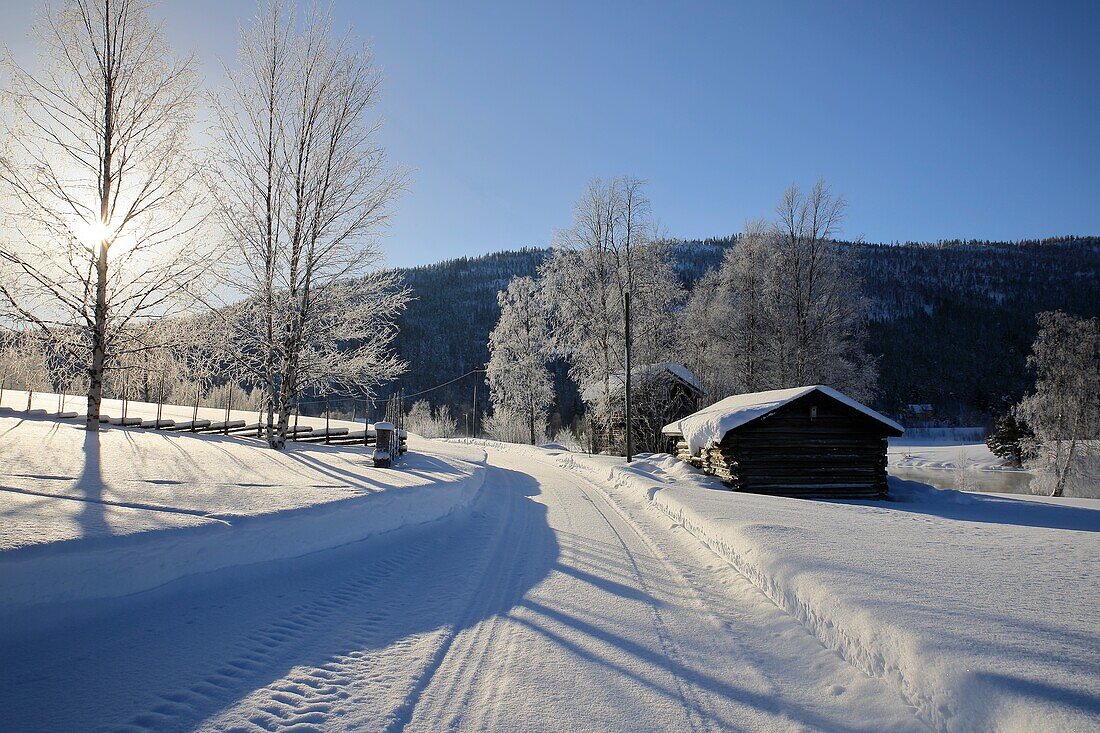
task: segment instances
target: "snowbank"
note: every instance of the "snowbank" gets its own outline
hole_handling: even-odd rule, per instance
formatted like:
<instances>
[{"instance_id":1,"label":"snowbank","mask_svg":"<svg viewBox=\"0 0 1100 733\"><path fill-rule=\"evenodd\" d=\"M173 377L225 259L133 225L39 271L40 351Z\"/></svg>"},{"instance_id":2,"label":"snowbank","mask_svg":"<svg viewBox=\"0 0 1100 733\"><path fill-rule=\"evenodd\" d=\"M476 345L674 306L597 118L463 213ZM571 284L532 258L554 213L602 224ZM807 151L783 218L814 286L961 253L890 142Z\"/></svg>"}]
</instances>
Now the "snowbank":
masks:
<instances>
[{"instance_id":1,"label":"snowbank","mask_svg":"<svg viewBox=\"0 0 1100 733\"><path fill-rule=\"evenodd\" d=\"M394 470L373 469L370 452L362 447L295 444L283 453L265 449L260 441L224 436L109 428L91 435L75 424L0 415L0 577L0 615L17 613L31 605L120 596L149 589L183 576L239 565L293 557L345 544L410 525L434 521L468 506L484 480L483 453L468 450L462 455L426 454L421 444Z\"/></svg>"},{"instance_id":2,"label":"snowbank","mask_svg":"<svg viewBox=\"0 0 1100 733\"><path fill-rule=\"evenodd\" d=\"M721 484L668 457L646 456L627 467L618 459L567 454L556 458L563 465L588 472L618 500L646 503L662 511L722 556L826 645L868 673L891 681L934 729L945 731L1049 731L1096 730L1100 724L1100 654L1096 610L1100 605L1100 501L1081 499L1054 500L1035 497L1004 497L936 490L923 484L889 479L894 502L826 502L730 493Z\"/></svg>"}]
</instances>

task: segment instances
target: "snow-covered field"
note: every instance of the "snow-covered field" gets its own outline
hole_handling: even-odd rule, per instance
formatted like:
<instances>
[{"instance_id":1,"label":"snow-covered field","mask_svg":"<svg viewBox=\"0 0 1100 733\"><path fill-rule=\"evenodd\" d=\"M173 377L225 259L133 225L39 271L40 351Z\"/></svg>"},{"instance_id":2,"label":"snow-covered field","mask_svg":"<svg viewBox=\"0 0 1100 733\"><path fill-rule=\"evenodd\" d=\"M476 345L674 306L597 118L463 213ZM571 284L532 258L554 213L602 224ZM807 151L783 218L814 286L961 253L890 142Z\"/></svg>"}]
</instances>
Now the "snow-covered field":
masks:
<instances>
[{"instance_id":1,"label":"snow-covered field","mask_svg":"<svg viewBox=\"0 0 1100 733\"><path fill-rule=\"evenodd\" d=\"M151 588L179 577L230 566L302 555L413 524L435 520L469 504L483 479L482 453L454 456L410 454L399 472L373 468L369 448L297 444L282 453L265 449L259 440L228 436L163 432L107 427L97 434L84 431L79 421L60 421L10 412L0 413L0 615L18 614L28 604L124 595Z\"/></svg>"},{"instance_id":2,"label":"snow-covered field","mask_svg":"<svg viewBox=\"0 0 1100 733\"><path fill-rule=\"evenodd\" d=\"M725 492L715 481L668 457L646 457L625 468L618 459L560 454L558 462L597 477L622 502L661 511L720 555L830 648L864 671L890 681L935 729L957 731L1100 730L1100 616L1100 500L993 496L936 490L922 484L891 479L891 503L809 501Z\"/></svg>"},{"instance_id":3,"label":"snow-covered field","mask_svg":"<svg viewBox=\"0 0 1100 733\"><path fill-rule=\"evenodd\" d=\"M1005 464L1004 460L994 455L984 442L955 442L932 439L910 439L904 437L891 439L888 450L888 462L891 467L902 467L936 469L1005 470L1015 470Z\"/></svg>"},{"instance_id":4,"label":"snow-covered field","mask_svg":"<svg viewBox=\"0 0 1100 733\"><path fill-rule=\"evenodd\" d=\"M279 454L251 440L110 428L94 439L74 425L8 413L0 418L0 609L0 729L18 731L411 731L466 730L1039 731L1094 730L1100 725L1097 556L1100 501L970 496L892 480L895 503L822 502L733 494L672 459L646 458L625 469L621 460L481 441L411 441L409 458L395 470L373 469L363 448L297 445Z\"/></svg>"}]
</instances>

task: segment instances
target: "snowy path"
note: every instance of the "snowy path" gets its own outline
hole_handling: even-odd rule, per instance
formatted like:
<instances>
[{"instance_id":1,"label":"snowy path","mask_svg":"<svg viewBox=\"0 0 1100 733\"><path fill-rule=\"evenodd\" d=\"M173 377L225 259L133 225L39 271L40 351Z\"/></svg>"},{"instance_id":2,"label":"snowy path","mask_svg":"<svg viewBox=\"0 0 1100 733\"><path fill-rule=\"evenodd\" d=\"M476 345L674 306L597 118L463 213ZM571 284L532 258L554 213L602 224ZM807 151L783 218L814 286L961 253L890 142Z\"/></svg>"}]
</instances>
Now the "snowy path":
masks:
<instances>
[{"instance_id":1,"label":"snowy path","mask_svg":"<svg viewBox=\"0 0 1100 733\"><path fill-rule=\"evenodd\" d=\"M155 591L98 604L94 619L31 638L14 641L8 628L0 649L0 729L25 731L78 730L168 731L449 730L926 730L892 689L847 665L714 555L652 512L631 513L578 474L518 452L489 449L489 475L472 515L291 560L239 568L178 581Z\"/></svg>"}]
</instances>

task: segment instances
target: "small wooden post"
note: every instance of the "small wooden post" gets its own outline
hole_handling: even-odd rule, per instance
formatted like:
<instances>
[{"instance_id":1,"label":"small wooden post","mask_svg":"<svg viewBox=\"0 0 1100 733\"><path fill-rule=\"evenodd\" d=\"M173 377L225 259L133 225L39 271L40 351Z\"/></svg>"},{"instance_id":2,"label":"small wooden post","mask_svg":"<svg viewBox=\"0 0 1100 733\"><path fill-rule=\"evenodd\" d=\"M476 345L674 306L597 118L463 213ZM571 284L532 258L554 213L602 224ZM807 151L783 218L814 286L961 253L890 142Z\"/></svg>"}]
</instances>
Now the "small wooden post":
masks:
<instances>
[{"instance_id":1,"label":"small wooden post","mask_svg":"<svg viewBox=\"0 0 1100 733\"><path fill-rule=\"evenodd\" d=\"M325 439L324 441L326 445L330 443L330 409L328 396L325 400Z\"/></svg>"},{"instance_id":2,"label":"small wooden post","mask_svg":"<svg viewBox=\"0 0 1100 733\"><path fill-rule=\"evenodd\" d=\"M156 416L155 429L160 429L161 427L162 411L164 395L164 391L163 376L160 381L158 393L158 399Z\"/></svg>"},{"instance_id":3,"label":"small wooden post","mask_svg":"<svg viewBox=\"0 0 1100 733\"><path fill-rule=\"evenodd\" d=\"M369 444L370 416L370 409L371 401L369 397L365 399L364 412L364 432L363 445L365 446Z\"/></svg>"},{"instance_id":4,"label":"small wooden post","mask_svg":"<svg viewBox=\"0 0 1100 733\"><path fill-rule=\"evenodd\" d=\"M200 389L197 385L196 390L196 394L194 406L193 411L193 417L190 429L192 433L196 431L196 426L198 410L199 406L200 394Z\"/></svg>"},{"instance_id":5,"label":"small wooden post","mask_svg":"<svg viewBox=\"0 0 1100 733\"><path fill-rule=\"evenodd\" d=\"M232 402L232 382L227 385L227 404L225 416L224 435L229 435L229 425Z\"/></svg>"},{"instance_id":6,"label":"small wooden post","mask_svg":"<svg viewBox=\"0 0 1100 733\"><path fill-rule=\"evenodd\" d=\"M2 406L3 398L3 394L6 382L6 378L0 381L0 406Z\"/></svg>"}]
</instances>

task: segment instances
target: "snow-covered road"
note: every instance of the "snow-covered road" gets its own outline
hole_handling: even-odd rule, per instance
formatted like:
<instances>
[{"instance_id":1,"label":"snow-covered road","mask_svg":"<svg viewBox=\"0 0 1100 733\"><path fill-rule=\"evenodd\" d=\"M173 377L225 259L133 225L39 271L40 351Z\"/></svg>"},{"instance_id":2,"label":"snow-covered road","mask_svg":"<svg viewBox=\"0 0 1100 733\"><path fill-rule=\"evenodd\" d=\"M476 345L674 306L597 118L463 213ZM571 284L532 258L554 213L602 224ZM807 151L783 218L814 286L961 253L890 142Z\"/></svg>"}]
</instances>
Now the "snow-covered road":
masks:
<instances>
[{"instance_id":1,"label":"snow-covered road","mask_svg":"<svg viewBox=\"0 0 1100 733\"><path fill-rule=\"evenodd\" d=\"M21 731L96 730L160 731L455 730L926 730L894 690L845 663L716 556L657 514L622 506L581 475L521 452L489 448L487 481L471 514L308 556L196 576L133 597L97 602L93 617L44 632L7 629L0 650L0 729Z\"/></svg>"}]
</instances>

